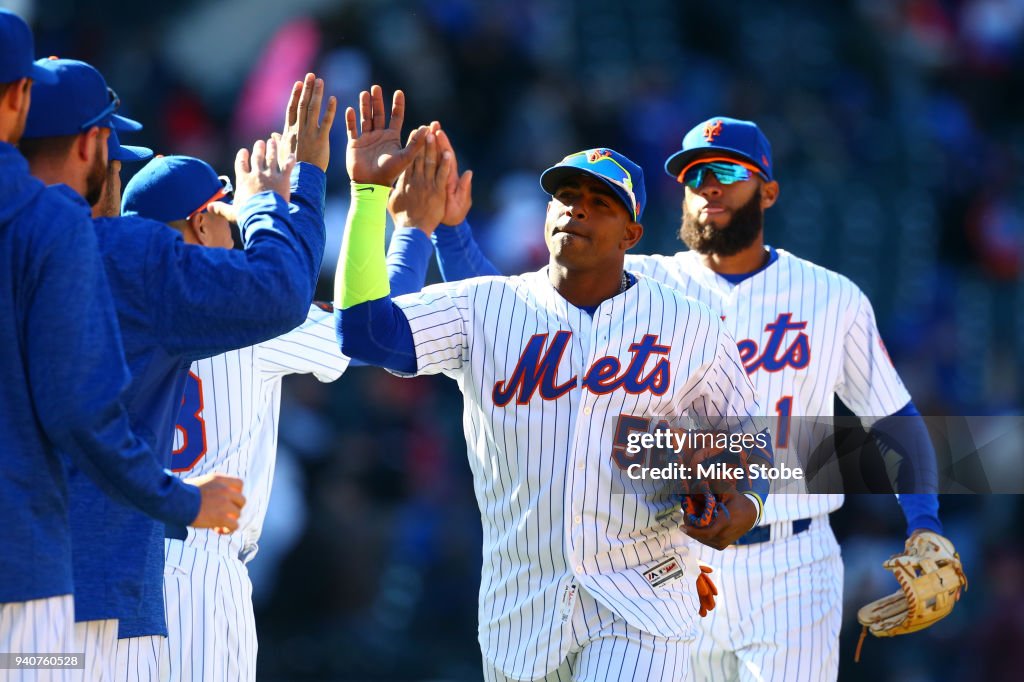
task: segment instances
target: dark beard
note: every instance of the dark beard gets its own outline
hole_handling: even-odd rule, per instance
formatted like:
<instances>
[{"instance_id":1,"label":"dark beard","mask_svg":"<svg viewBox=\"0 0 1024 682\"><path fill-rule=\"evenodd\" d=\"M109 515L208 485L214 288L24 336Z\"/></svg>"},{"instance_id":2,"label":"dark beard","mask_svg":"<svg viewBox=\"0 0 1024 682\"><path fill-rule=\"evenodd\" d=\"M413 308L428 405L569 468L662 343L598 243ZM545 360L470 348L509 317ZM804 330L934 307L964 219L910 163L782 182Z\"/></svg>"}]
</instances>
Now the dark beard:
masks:
<instances>
[{"instance_id":1,"label":"dark beard","mask_svg":"<svg viewBox=\"0 0 1024 682\"><path fill-rule=\"evenodd\" d=\"M751 245L763 230L763 211L760 206L761 190L759 186L757 191L749 201L735 211L730 222L724 228L716 228L710 224L700 226L697 216L688 214L684 208L683 219L679 235L688 248L702 254L724 256L735 255Z\"/></svg>"},{"instance_id":2,"label":"dark beard","mask_svg":"<svg viewBox=\"0 0 1024 682\"><path fill-rule=\"evenodd\" d=\"M86 193L84 198L91 207L96 205L101 200L107 177L108 169L107 164L97 148L95 156L95 161L86 179Z\"/></svg>"}]
</instances>

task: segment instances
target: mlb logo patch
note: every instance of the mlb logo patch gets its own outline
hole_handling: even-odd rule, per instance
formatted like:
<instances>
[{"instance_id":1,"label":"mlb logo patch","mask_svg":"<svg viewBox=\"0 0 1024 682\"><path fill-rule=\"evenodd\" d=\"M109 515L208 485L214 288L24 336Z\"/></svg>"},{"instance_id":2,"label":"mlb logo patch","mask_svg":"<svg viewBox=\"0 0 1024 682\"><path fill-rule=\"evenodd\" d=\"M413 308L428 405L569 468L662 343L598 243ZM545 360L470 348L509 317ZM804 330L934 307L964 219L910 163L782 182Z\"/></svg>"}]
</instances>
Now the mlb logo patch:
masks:
<instances>
[{"instance_id":1,"label":"mlb logo patch","mask_svg":"<svg viewBox=\"0 0 1024 682\"><path fill-rule=\"evenodd\" d=\"M683 567L681 562L675 557L671 557L644 572L644 578L651 586L656 588L683 576Z\"/></svg>"}]
</instances>

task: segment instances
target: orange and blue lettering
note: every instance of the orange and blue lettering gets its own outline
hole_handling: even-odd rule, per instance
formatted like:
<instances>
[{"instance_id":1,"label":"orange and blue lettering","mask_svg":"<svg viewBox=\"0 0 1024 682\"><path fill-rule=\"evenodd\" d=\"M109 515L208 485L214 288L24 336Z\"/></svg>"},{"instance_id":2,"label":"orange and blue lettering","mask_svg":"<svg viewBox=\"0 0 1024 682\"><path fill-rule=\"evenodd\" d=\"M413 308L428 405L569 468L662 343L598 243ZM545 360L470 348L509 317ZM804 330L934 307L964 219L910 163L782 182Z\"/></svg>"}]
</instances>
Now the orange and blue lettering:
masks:
<instances>
[{"instance_id":1,"label":"orange and blue lettering","mask_svg":"<svg viewBox=\"0 0 1024 682\"><path fill-rule=\"evenodd\" d=\"M544 400L556 400L578 385L576 376L560 385L555 384L558 369L572 334L570 331L559 331L555 335L549 347L545 350L549 334L536 334L530 338L510 378L503 381L496 382L492 391L492 398L496 406L505 406L511 401L513 396L517 396L517 404L524 405L529 403L537 389Z\"/></svg>"},{"instance_id":2,"label":"orange and blue lettering","mask_svg":"<svg viewBox=\"0 0 1024 682\"><path fill-rule=\"evenodd\" d=\"M809 365L811 352L808 335L803 330L807 327L807 322L792 322L792 313L782 313L777 317L776 321L765 326L765 331L770 333L768 339L765 343L762 352L758 355L758 347L756 342L750 339L741 340L737 345L741 361L749 375L761 368L769 372L779 371L788 366L797 369L804 369ZM785 335L791 331L801 331L791 344L780 354Z\"/></svg>"}]
</instances>

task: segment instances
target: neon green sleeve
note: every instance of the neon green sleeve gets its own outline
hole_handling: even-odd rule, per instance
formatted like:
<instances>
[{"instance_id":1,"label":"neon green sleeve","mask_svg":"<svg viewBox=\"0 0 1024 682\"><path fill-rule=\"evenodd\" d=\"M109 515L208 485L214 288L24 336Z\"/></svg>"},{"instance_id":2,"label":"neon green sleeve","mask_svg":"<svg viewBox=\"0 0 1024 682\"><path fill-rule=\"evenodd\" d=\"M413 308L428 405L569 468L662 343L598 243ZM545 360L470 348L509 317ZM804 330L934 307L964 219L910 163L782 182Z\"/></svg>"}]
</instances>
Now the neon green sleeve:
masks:
<instances>
[{"instance_id":1,"label":"neon green sleeve","mask_svg":"<svg viewBox=\"0 0 1024 682\"><path fill-rule=\"evenodd\" d=\"M351 183L351 200L335 276L335 306L343 310L358 304L388 296L390 291L385 254L386 207L390 188L377 185Z\"/></svg>"}]
</instances>

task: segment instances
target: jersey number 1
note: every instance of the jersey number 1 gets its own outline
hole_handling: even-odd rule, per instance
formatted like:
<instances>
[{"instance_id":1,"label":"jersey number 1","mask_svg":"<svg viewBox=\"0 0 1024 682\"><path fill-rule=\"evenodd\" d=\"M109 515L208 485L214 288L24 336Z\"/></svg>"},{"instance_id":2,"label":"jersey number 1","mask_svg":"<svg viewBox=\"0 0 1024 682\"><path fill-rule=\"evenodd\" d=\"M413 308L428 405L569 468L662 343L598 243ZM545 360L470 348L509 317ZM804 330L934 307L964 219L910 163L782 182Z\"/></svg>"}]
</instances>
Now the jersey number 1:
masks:
<instances>
[{"instance_id":1,"label":"jersey number 1","mask_svg":"<svg viewBox=\"0 0 1024 682\"><path fill-rule=\"evenodd\" d=\"M176 430L177 435L180 435L181 445L172 451L171 460L171 469L175 472L187 472L194 468L207 451L207 446L204 419L202 415L203 409L202 381L197 375L190 371L187 378Z\"/></svg>"},{"instance_id":2,"label":"jersey number 1","mask_svg":"<svg viewBox=\"0 0 1024 682\"><path fill-rule=\"evenodd\" d=\"M788 447L788 443L793 399L792 396L784 396L777 401L776 408L778 419L776 431L776 448L779 449Z\"/></svg>"}]
</instances>

